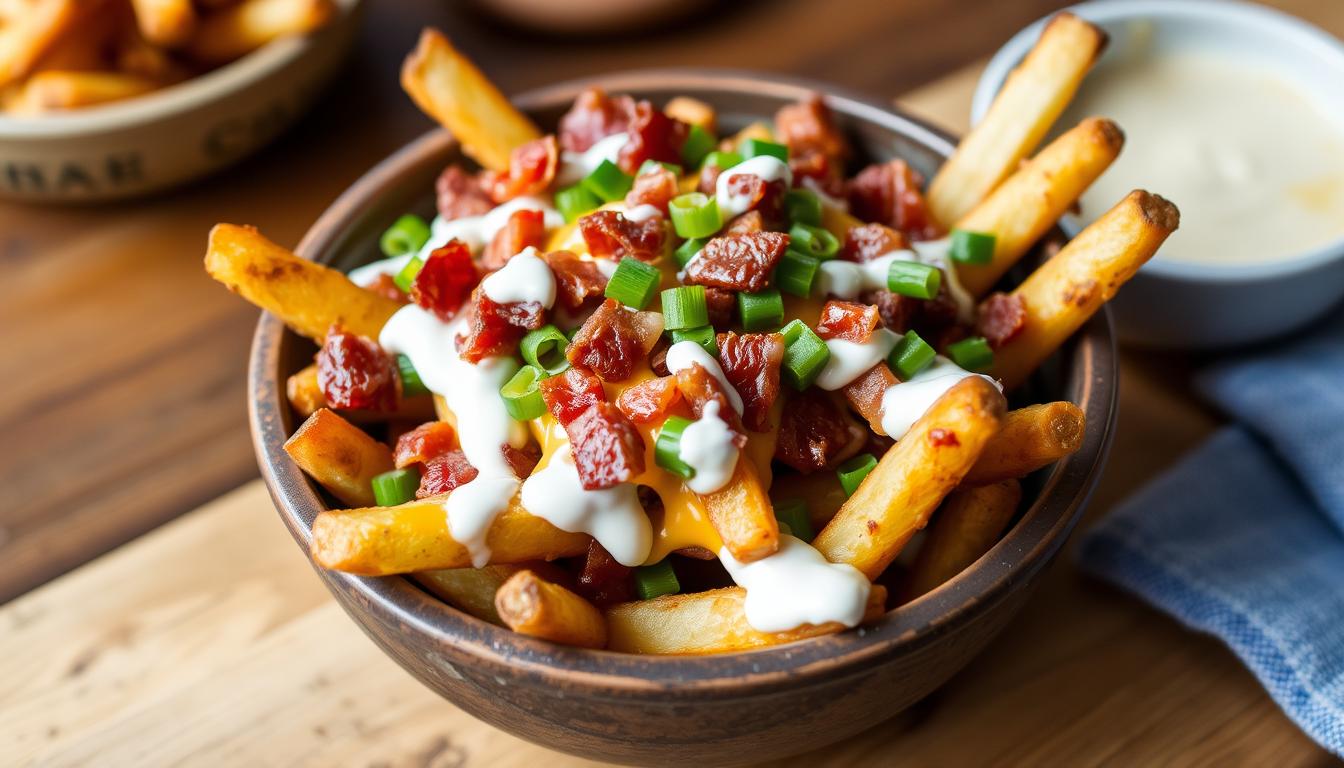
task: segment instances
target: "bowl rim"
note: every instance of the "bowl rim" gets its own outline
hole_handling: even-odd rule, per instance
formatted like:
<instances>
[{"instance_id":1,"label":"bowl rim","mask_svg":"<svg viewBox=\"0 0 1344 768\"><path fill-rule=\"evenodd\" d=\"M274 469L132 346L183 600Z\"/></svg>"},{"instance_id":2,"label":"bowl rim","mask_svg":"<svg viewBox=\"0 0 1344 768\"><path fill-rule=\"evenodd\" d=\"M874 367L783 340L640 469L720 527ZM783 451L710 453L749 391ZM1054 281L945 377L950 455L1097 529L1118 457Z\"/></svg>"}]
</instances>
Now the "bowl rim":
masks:
<instances>
[{"instance_id":1,"label":"bowl rim","mask_svg":"<svg viewBox=\"0 0 1344 768\"><path fill-rule=\"evenodd\" d=\"M1344 42L1311 23L1275 8L1234 0L1092 0L1061 9L1103 26L1130 20L1173 18L1212 20L1239 25L1258 34L1281 37L1300 49L1322 58L1332 58L1344 69ZM1284 259L1258 264L1209 264L1153 259L1144 265L1142 272L1147 275L1188 282L1210 282L1224 284L1243 284L1298 275L1344 260L1344 235L1331 241ZM977 82L971 105L971 122L976 124L984 115L1012 69L1023 59L1053 13L1035 21L1018 32L991 57ZM1060 224L1073 237L1081 227L1067 218Z\"/></svg>"},{"instance_id":2,"label":"bowl rim","mask_svg":"<svg viewBox=\"0 0 1344 768\"><path fill-rule=\"evenodd\" d=\"M74 137L116 131L156 121L200 107L228 94L240 91L290 66L322 42L322 32L350 22L362 0L336 0L336 14L325 26L305 35L291 35L274 40L239 58L198 76L130 99L47 115L17 117L0 114L0 140L29 139L38 140Z\"/></svg>"},{"instance_id":3,"label":"bowl rim","mask_svg":"<svg viewBox=\"0 0 1344 768\"><path fill-rule=\"evenodd\" d=\"M1096 315L1070 342L1071 387L1091 426L1079 451L1052 467L1035 501L1008 533L982 558L936 590L889 612L872 626L767 648L703 656L649 656L566 647L518 634L467 615L429 595L404 576L362 577L314 568L331 589L396 622L401 631L415 632L483 668L544 679L548 685L617 697L740 696L745 689L755 695L794 686L803 675L854 676L898 651L909 651L932 642L981 610L1007 598L1018 583L1035 575L1062 546L1092 492L1109 451L1116 415L1117 356L1109 311ZM524 110L569 103L581 88L591 85L630 92L669 89L765 94L792 100L819 90L831 107L857 121L898 134L946 157L954 145L950 135L892 107L844 89L810 80L724 69L662 68L577 79L530 91L514 100ZM281 348L286 329L275 316L263 312L255 332L249 367L249 417L258 464L282 520L307 554L311 518L326 507L312 485L281 448L288 437ZM362 208L423 156L453 145L445 130L435 129L390 155L348 188L313 225L297 248L299 255L321 261ZM434 660L458 675L441 653Z\"/></svg>"}]
</instances>

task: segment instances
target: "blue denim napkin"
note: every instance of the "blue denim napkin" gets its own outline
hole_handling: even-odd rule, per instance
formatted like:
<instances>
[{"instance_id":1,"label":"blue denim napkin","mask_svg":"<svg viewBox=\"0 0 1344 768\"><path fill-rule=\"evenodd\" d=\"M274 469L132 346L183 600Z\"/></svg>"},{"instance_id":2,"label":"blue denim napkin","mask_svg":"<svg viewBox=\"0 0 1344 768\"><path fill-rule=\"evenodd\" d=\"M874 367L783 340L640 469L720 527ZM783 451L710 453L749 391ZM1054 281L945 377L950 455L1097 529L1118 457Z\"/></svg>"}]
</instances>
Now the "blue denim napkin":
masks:
<instances>
[{"instance_id":1,"label":"blue denim napkin","mask_svg":"<svg viewBox=\"0 0 1344 768\"><path fill-rule=\"evenodd\" d=\"M1312 738L1335 754L1344 756L1344 312L1310 335L1252 355L1221 361L1197 376L1197 388L1235 421L1122 504L1084 536L1078 557L1081 568L1129 590L1193 628L1219 637L1244 661L1287 715Z\"/></svg>"}]
</instances>

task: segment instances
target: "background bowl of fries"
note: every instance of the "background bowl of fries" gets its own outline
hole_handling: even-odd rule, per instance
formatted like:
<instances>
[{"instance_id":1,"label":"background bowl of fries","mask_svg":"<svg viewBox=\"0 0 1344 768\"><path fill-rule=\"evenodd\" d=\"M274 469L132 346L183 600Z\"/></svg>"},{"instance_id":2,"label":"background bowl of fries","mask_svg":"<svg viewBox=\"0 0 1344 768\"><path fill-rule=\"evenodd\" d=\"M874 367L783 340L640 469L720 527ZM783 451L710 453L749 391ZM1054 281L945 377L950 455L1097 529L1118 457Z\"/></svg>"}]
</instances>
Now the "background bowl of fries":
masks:
<instances>
[{"instance_id":1,"label":"background bowl of fries","mask_svg":"<svg viewBox=\"0 0 1344 768\"><path fill-rule=\"evenodd\" d=\"M113 1L80 5L70 0L24 0L14 16L0 22L0 196L21 201L66 202L110 200L145 194L175 186L232 164L276 137L305 111L352 44L360 0L239 0L193 4L187 0L152 3Z\"/></svg>"},{"instance_id":2,"label":"background bowl of fries","mask_svg":"<svg viewBox=\"0 0 1344 768\"><path fill-rule=\"evenodd\" d=\"M1115 420L1115 354L1108 314L1100 313L1089 321L1024 388L1033 401L1065 399L1082 407L1089 425L1081 450L1025 481L1029 503L1003 539L979 561L940 587L858 630L752 651L703 656L641 656L568 647L517 634L457 611L403 577L364 578L318 568L319 575L350 616L384 651L422 682L478 718L549 748L600 759L640 763L693 762L703 764L758 762L825 746L885 720L931 692L964 666L1012 617L1073 526L1100 472ZM954 139L879 103L839 93L829 87L751 75L663 69L548 87L521 97L518 104L541 125L553 125L583 87L593 85L660 103L682 95L706 101L730 131L761 119L812 91L821 91L865 163L899 156L930 175L954 149ZM447 163L462 160L457 146L444 131L435 131L409 145L370 171L329 208L300 244L299 254L343 270L376 258L378 236L403 212L431 213L435 178ZM307 553L314 518L333 503L320 494L282 448L297 423L286 398L286 378L312 361L314 347L267 313L255 334L249 377L253 437L264 478L291 533Z\"/></svg>"}]
</instances>

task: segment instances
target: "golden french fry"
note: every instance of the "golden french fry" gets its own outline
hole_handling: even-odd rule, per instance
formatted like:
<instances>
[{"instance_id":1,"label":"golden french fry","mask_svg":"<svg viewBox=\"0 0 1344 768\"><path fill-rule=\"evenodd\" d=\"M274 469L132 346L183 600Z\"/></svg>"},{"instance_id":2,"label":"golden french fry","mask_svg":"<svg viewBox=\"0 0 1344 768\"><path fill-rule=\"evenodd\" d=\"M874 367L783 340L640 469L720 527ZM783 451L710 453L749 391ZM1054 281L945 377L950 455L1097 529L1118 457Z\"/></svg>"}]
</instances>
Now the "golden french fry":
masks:
<instances>
[{"instance_id":1,"label":"golden french fry","mask_svg":"<svg viewBox=\"0 0 1344 768\"><path fill-rule=\"evenodd\" d=\"M500 586L495 596L495 607L500 617L507 626L519 633L563 644L589 648L603 648L607 643L607 627L603 614L584 598L559 585L543 580L530 570L523 570L516 573Z\"/></svg>"},{"instance_id":2,"label":"golden french fry","mask_svg":"<svg viewBox=\"0 0 1344 768\"><path fill-rule=\"evenodd\" d=\"M835 472L819 471L808 474L788 473L777 476L771 488L772 497L781 501L796 499L803 501L807 506L813 531L821 531L836 514L847 498Z\"/></svg>"},{"instance_id":3,"label":"golden french fry","mask_svg":"<svg viewBox=\"0 0 1344 768\"><path fill-rule=\"evenodd\" d=\"M942 584L976 561L995 544L1015 514L1022 495L1021 487L1017 480L1005 480L994 484L969 488L960 488L949 495L935 515L929 532L918 552L905 586L905 602L921 596Z\"/></svg>"},{"instance_id":4,"label":"golden french fry","mask_svg":"<svg viewBox=\"0 0 1344 768\"><path fill-rule=\"evenodd\" d=\"M114 72L95 72L46 70L33 75L25 81L15 97L8 104L9 110L17 114L38 114L91 106L131 98L157 89L162 84L150 78Z\"/></svg>"},{"instance_id":5,"label":"golden french fry","mask_svg":"<svg viewBox=\"0 0 1344 768\"><path fill-rule=\"evenodd\" d=\"M1033 151L1071 100L1080 83L1105 45L1106 35L1102 30L1070 13L1058 13L1045 27L1037 43L1022 62L1009 76L983 119L966 136L932 181L928 191L928 203L935 219L946 226L959 221L978 204Z\"/></svg>"},{"instance_id":6,"label":"golden french fry","mask_svg":"<svg viewBox=\"0 0 1344 768\"><path fill-rule=\"evenodd\" d=\"M779 529L770 500L760 481L752 463L743 456L738 461L734 472L727 485L714 493L701 496L709 519L733 557L742 562L752 562L775 553L779 546Z\"/></svg>"},{"instance_id":7,"label":"golden french fry","mask_svg":"<svg viewBox=\"0 0 1344 768\"><path fill-rule=\"evenodd\" d=\"M26 2L15 2L8 12L4 23L0 25L0 86L7 85L27 75L56 40L66 33L85 12L87 3L80 0L26 0Z\"/></svg>"},{"instance_id":8,"label":"golden french fry","mask_svg":"<svg viewBox=\"0 0 1344 768\"><path fill-rule=\"evenodd\" d=\"M54 38L32 67L30 72L39 72L48 70L67 71L98 71L106 69L109 63L104 55L110 39L118 31L115 24L71 23Z\"/></svg>"},{"instance_id":9,"label":"golden french fry","mask_svg":"<svg viewBox=\"0 0 1344 768\"><path fill-rule=\"evenodd\" d=\"M1114 122L1101 118L1087 118L1055 140L1008 178L956 224L956 228L995 234L995 246L992 261L984 265L957 264L959 282L974 296L984 295L1055 223L1116 158L1124 143L1123 133Z\"/></svg>"},{"instance_id":10,"label":"golden french fry","mask_svg":"<svg viewBox=\"0 0 1344 768\"><path fill-rule=\"evenodd\" d=\"M454 48L443 34L433 29L424 29L415 50L405 60L401 74L402 87L423 111L448 129L461 144L464 152L486 168L503 172L509 168L510 154L514 148L540 137L541 133L532 121L516 109L490 80L468 59Z\"/></svg>"},{"instance_id":11,"label":"golden french fry","mask_svg":"<svg viewBox=\"0 0 1344 768\"><path fill-rule=\"evenodd\" d=\"M684 96L678 96L668 101L664 107L664 113L668 116L686 123L700 127L712 134L717 133L717 115L715 109L710 105L700 100Z\"/></svg>"},{"instance_id":12,"label":"golden french fry","mask_svg":"<svg viewBox=\"0 0 1344 768\"><path fill-rule=\"evenodd\" d=\"M323 408L313 413L285 443L284 449L302 470L344 503L354 506L372 506L375 502L370 482L374 476L394 469L392 452L389 448L329 409Z\"/></svg>"},{"instance_id":13,"label":"golden french fry","mask_svg":"<svg viewBox=\"0 0 1344 768\"><path fill-rule=\"evenodd\" d=\"M1085 436L1086 422L1085 413L1071 402L1060 401L1029 406L1009 411L1005 417L1001 430L992 438L977 461L963 480L963 485L984 485L1023 477L1078 450Z\"/></svg>"},{"instance_id":14,"label":"golden french fry","mask_svg":"<svg viewBox=\"0 0 1344 768\"><path fill-rule=\"evenodd\" d=\"M339 325L347 331L375 339L388 319L401 307L399 303L355 285L342 273L302 258L268 240L253 228L219 223L211 230L205 262L206 271L215 279L254 304L276 315L296 332L320 343L332 325Z\"/></svg>"},{"instance_id":15,"label":"golden french fry","mask_svg":"<svg viewBox=\"0 0 1344 768\"><path fill-rule=\"evenodd\" d=\"M670 595L648 600L619 604L606 610L609 650L632 653L674 655L721 653L781 644L842 631L842 624L806 625L784 633L763 633L752 628L744 616L745 591L737 586L698 593ZM873 584L863 621L868 623L880 618L885 610L886 588Z\"/></svg>"},{"instance_id":16,"label":"golden french fry","mask_svg":"<svg viewBox=\"0 0 1344 768\"><path fill-rule=\"evenodd\" d=\"M363 575L379 575L471 566L471 559L466 547L451 536L443 503L447 495L409 502L395 507L373 507L345 510L328 510L320 513L313 523L311 554L321 567ZM508 509L499 515L487 533L486 542L492 553L491 562L497 564L575 556L585 553L591 538L585 534L562 532L545 520L527 513L515 496Z\"/></svg>"},{"instance_id":17,"label":"golden french fry","mask_svg":"<svg viewBox=\"0 0 1344 768\"><path fill-rule=\"evenodd\" d=\"M879 576L916 532L923 528L942 499L957 486L999 428L1006 407L1002 394L981 376L966 378L947 391L919 420L903 438L887 452L812 543L830 562L852 564L871 579Z\"/></svg>"},{"instance_id":18,"label":"golden french fry","mask_svg":"<svg viewBox=\"0 0 1344 768\"><path fill-rule=\"evenodd\" d=\"M192 58L205 64L222 64L238 58L280 37L307 33L325 24L337 12L332 0L243 0L235 4L201 18L194 35L185 45L184 50Z\"/></svg>"},{"instance_id":19,"label":"golden french fry","mask_svg":"<svg viewBox=\"0 0 1344 768\"><path fill-rule=\"evenodd\" d=\"M1179 224L1179 212L1175 205L1157 195L1136 189L1089 226L1040 267L1011 293L1021 299L1026 311L1026 322L1021 332L995 352L993 371L1009 390L1023 382L1037 366L1093 315L1154 253Z\"/></svg>"},{"instance_id":20,"label":"golden french fry","mask_svg":"<svg viewBox=\"0 0 1344 768\"><path fill-rule=\"evenodd\" d=\"M130 0L137 26L146 40L156 45L174 47L184 44L193 36L197 22L197 16L190 0Z\"/></svg>"},{"instance_id":21,"label":"golden french fry","mask_svg":"<svg viewBox=\"0 0 1344 768\"><path fill-rule=\"evenodd\" d=\"M564 572L553 564L540 561L515 564L488 565L482 568L461 568L432 570L416 573L411 576L432 594L474 617L502 626L505 625L495 608L495 596L498 588L517 572L528 569L548 580L556 581L564 578Z\"/></svg>"},{"instance_id":22,"label":"golden french fry","mask_svg":"<svg viewBox=\"0 0 1344 768\"><path fill-rule=\"evenodd\" d=\"M325 396L319 384L316 364L312 364L287 377L286 385L286 395L290 405L296 414L307 417L326 406Z\"/></svg>"}]
</instances>

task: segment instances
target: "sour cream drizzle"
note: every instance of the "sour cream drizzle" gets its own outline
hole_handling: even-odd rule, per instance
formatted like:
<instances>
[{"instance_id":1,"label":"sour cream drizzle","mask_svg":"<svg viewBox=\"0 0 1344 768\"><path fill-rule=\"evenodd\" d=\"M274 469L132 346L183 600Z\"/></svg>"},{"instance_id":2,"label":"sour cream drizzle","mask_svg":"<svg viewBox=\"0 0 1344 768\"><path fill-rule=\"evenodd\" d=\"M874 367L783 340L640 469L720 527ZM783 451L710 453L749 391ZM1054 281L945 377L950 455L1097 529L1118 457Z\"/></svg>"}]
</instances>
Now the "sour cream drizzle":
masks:
<instances>
[{"instance_id":1,"label":"sour cream drizzle","mask_svg":"<svg viewBox=\"0 0 1344 768\"><path fill-rule=\"evenodd\" d=\"M746 590L744 610L747 621L754 629L764 632L788 631L804 624L819 625L835 621L849 628L858 625L863 618L871 586L867 578L851 565L830 563L815 548L787 534L780 536L780 548L775 554L751 563L740 563L724 548L719 553L719 558L735 582Z\"/></svg>"},{"instance_id":2,"label":"sour cream drizzle","mask_svg":"<svg viewBox=\"0 0 1344 768\"><path fill-rule=\"evenodd\" d=\"M888 274L892 261L914 261L939 268L950 296L957 306L959 315L965 322L973 318L974 300L959 282L955 267L948 256L950 245L949 239L943 238L938 240L915 242L912 250L900 250L887 253L865 263L859 263L833 259L821 263L817 280L818 290L823 296L830 295L846 300L856 299L863 291L888 289Z\"/></svg>"},{"instance_id":3,"label":"sour cream drizzle","mask_svg":"<svg viewBox=\"0 0 1344 768\"><path fill-rule=\"evenodd\" d=\"M711 401L705 405L701 417L684 429L680 441L679 458L694 470L694 476L686 482L686 486L699 495L714 493L727 485L735 470L740 452L734 440L736 436L720 416L719 402Z\"/></svg>"},{"instance_id":4,"label":"sour cream drizzle","mask_svg":"<svg viewBox=\"0 0 1344 768\"><path fill-rule=\"evenodd\" d=\"M485 278L481 283L485 296L497 303L538 303L547 309L551 309L556 297L556 284L554 275L547 263L541 258L536 248L530 246L508 260L503 267Z\"/></svg>"},{"instance_id":5,"label":"sour cream drizzle","mask_svg":"<svg viewBox=\"0 0 1344 768\"><path fill-rule=\"evenodd\" d=\"M527 512L545 519L563 531L587 533L599 542L621 564L631 567L641 565L646 561L652 546L652 530L649 518L639 501L636 484L622 483L608 489L588 490L583 488L567 444L554 453L547 465L522 483L521 501Z\"/></svg>"},{"instance_id":6,"label":"sour cream drizzle","mask_svg":"<svg viewBox=\"0 0 1344 768\"><path fill-rule=\"evenodd\" d=\"M788 165L774 156L760 155L744 161L721 172L716 183L716 199L722 218L726 221L749 210L754 201L750 195L733 194L729 187L729 181L732 177L743 174L755 175L767 182L782 180L789 187L792 183L792 175Z\"/></svg>"},{"instance_id":7,"label":"sour cream drizzle","mask_svg":"<svg viewBox=\"0 0 1344 768\"><path fill-rule=\"evenodd\" d=\"M618 162L620 152L629 140L628 134L623 132L604 137L582 152L561 151L560 164L555 180L556 186L566 186L580 182L604 161Z\"/></svg>"},{"instance_id":8,"label":"sour cream drizzle","mask_svg":"<svg viewBox=\"0 0 1344 768\"><path fill-rule=\"evenodd\" d=\"M743 413L743 402L735 388L731 386L718 362L712 357L695 341L681 341L668 348L665 362L670 373L674 375L680 371L688 369L694 364L699 364L719 382L737 414Z\"/></svg>"},{"instance_id":9,"label":"sour cream drizzle","mask_svg":"<svg viewBox=\"0 0 1344 768\"><path fill-rule=\"evenodd\" d=\"M889 387L884 394L881 403L881 425L888 436L898 440L904 436L918 419L947 391L960 381L971 376L979 375L1002 390L1001 385L991 377L966 371L944 356L937 356L932 364L909 380Z\"/></svg>"},{"instance_id":10,"label":"sour cream drizzle","mask_svg":"<svg viewBox=\"0 0 1344 768\"><path fill-rule=\"evenodd\" d=\"M878 328L865 343L858 343L842 339L829 339L825 341L831 355L815 383L824 390L833 391L844 387L852 382L879 362L884 361L891 352L899 338L896 334L885 328Z\"/></svg>"}]
</instances>

